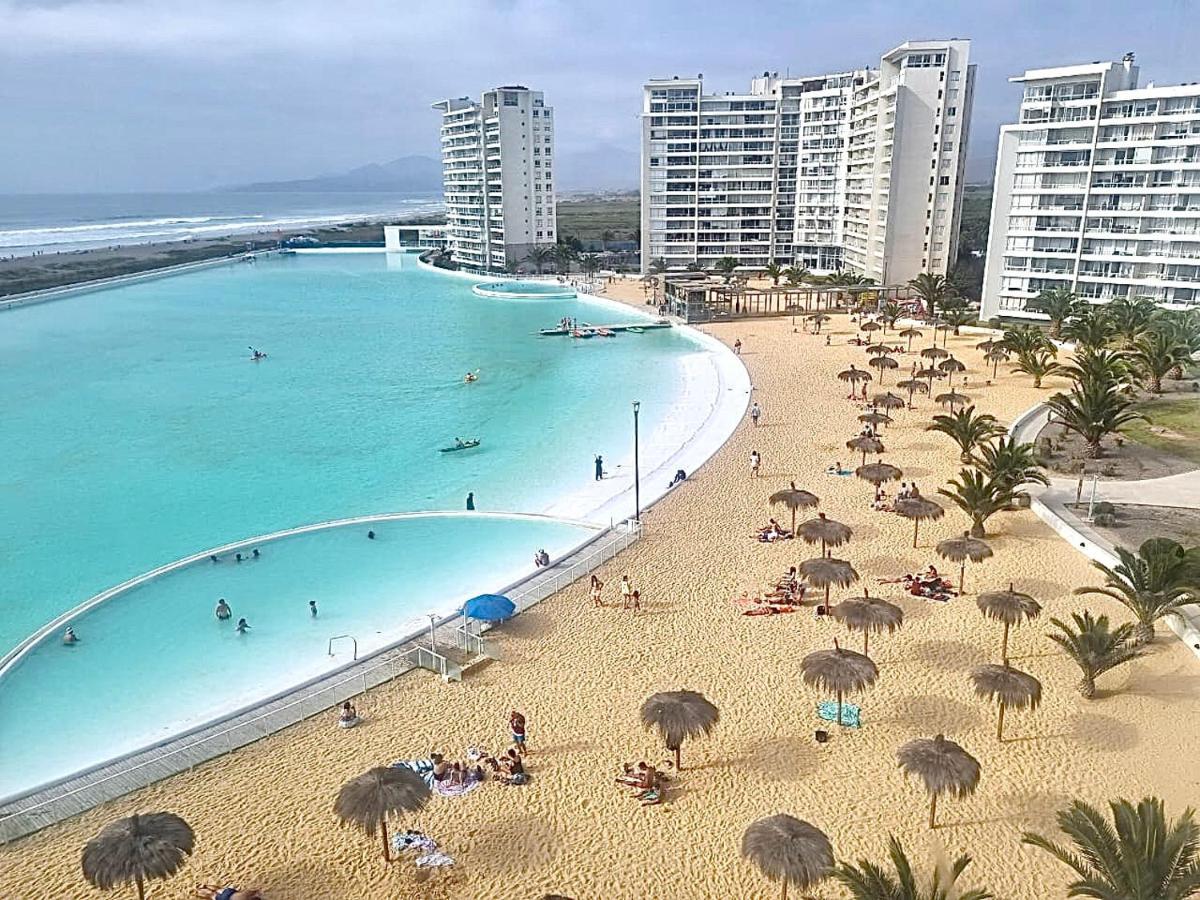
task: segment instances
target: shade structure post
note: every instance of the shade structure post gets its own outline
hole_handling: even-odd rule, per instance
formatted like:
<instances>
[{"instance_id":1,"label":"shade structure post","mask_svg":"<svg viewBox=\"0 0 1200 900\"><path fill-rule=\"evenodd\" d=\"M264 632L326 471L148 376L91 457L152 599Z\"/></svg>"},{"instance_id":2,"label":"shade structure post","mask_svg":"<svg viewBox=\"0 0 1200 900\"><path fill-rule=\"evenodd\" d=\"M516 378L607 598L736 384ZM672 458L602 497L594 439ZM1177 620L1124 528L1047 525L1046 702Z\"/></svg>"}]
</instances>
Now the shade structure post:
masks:
<instances>
[{"instance_id":1,"label":"shade structure post","mask_svg":"<svg viewBox=\"0 0 1200 900\"><path fill-rule=\"evenodd\" d=\"M938 795L934 793L931 798L929 820L929 829L936 829L936 813L937 799Z\"/></svg>"},{"instance_id":2,"label":"shade structure post","mask_svg":"<svg viewBox=\"0 0 1200 900\"><path fill-rule=\"evenodd\" d=\"M640 480L639 457L639 423L640 401L635 400L632 405L633 409L634 437L634 480L635 502L635 521L640 523Z\"/></svg>"},{"instance_id":3,"label":"shade structure post","mask_svg":"<svg viewBox=\"0 0 1200 900\"><path fill-rule=\"evenodd\" d=\"M385 862L391 862L390 855L388 833L386 819L381 819L381 829L383 844L383 850Z\"/></svg>"},{"instance_id":4,"label":"shade structure post","mask_svg":"<svg viewBox=\"0 0 1200 900\"><path fill-rule=\"evenodd\" d=\"M998 741L1003 741L1003 731L1005 711L1005 704L1002 699L999 703L999 710L997 732L997 737Z\"/></svg>"},{"instance_id":5,"label":"shade structure post","mask_svg":"<svg viewBox=\"0 0 1200 900\"><path fill-rule=\"evenodd\" d=\"M918 532L919 526L919 519L914 519L914 527L913 544L913 548L917 547Z\"/></svg>"}]
</instances>

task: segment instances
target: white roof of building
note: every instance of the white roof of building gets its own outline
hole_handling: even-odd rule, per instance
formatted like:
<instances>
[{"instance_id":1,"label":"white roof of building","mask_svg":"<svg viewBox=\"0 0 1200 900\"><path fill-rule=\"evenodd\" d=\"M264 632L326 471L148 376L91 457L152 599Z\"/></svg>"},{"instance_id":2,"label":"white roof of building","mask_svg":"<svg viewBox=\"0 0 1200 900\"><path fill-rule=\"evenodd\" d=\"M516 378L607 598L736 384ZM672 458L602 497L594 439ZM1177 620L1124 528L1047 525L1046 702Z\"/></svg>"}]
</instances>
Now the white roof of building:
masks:
<instances>
[{"instance_id":1,"label":"white roof of building","mask_svg":"<svg viewBox=\"0 0 1200 900\"><path fill-rule=\"evenodd\" d=\"M1090 74L1102 74L1110 70L1117 63L1109 62L1094 62L1088 64L1028 70L1021 75L1009 77L1009 81L1015 83L1029 81L1077 77Z\"/></svg>"}]
</instances>

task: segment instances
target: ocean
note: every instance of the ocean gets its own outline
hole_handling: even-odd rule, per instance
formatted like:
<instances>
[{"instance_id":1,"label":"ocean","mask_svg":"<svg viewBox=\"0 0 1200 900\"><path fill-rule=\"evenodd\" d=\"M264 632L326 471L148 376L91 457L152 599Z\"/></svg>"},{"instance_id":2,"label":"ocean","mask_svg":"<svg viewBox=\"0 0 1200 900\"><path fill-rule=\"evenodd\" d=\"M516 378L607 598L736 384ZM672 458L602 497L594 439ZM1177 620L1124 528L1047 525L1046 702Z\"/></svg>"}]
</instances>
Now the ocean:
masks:
<instances>
[{"instance_id":1,"label":"ocean","mask_svg":"<svg viewBox=\"0 0 1200 900\"><path fill-rule=\"evenodd\" d=\"M45 253L66 252L122 245L214 237L232 234L262 233L355 220L434 213L443 208L440 196L391 193L245 192L211 192L98 194L30 194L0 195L0 258Z\"/></svg>"}]
</instances>

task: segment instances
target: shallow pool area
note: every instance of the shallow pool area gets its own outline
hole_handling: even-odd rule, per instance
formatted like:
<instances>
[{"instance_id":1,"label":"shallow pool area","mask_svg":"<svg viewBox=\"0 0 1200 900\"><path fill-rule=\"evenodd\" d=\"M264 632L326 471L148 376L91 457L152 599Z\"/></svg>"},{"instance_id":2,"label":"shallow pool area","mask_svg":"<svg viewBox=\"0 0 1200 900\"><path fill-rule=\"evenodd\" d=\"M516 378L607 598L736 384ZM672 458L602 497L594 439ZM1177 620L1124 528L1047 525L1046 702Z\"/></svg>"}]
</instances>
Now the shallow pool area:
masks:
<instances>
[{"instance_id":1,"label":"shallow pool area","mask_svg":"<svg viewBox=\"0 0 1200 900\"><path fill-rule=\"evenodd\" d=\"M507 280L503 281L481 283L474 285L473 292L480 296L504 299L571 299L576 297L576 291L568 285L546 281L532 281Z\"/></svg>"},{"instance_id":2,"label":"shallow pool area","mask_svg":"<svg viewBox=\"0 0 1200 900\"><path fill-rule=\"evenodd\" d=\"M471 291L471 282L421 270L407 254L326 254L275 256L100 290L4 312L0 348L6 387L0 405L8 438L0 491L0 655L92 595L205 548L319 522L390 512L463 510L468 492L480 513L544 513L566 522L489 516L420 518L381 526L377 542L339 531L301 535L263 548L260 560L187 567L114 598L73 620L82 642L65 649L54 634L0 678L0 796L12 794L158 740L310 679L343 660L325 654L331 634L354 633L362 654L411 633L431 613L532 572L532 551L544 545L552 555L589 537L580 520L603 526L632 514L632 400L640 401L642 499L658 494L679 464L691 470L721 443L744 409L748 385L722 378L725 351L709 338L680 329L649 330L600 342L539 336L539 330L565 317L602 321L639 314L608 300L574 296L527 304L498 302ZM217 626L212 607L224 595L251 631L235 638ZM605 479L593 478L597 454L604 457ZM444 454L461 439L479 445ZM318 617L308 616L308 599L317 599Z\"/></svg>"},{"instance_id":3,"label":"shallow pool area","mask_svg":"<svg viewBox=\"0 0 1200 900\"><path fill-rule=\"evenodd\" d=\"M19 660L4 677L0 703L0 799L109 760L262 701L388 645L429 625L428 614L449 615L475 594L497 590L530 573L534 551L543 547L554 559L600 532L598 528L544 518L458 514L409 517L350 524L255 543L243 549L243 563L228 551L215 563L206 558L150 580L69 619L80 643L65 647L57 628ZM223 598L232 612L224 622L215 615L216 603ZM250 625L244 634L235 629L241 617Z\"/></svg>"}]
</instances>

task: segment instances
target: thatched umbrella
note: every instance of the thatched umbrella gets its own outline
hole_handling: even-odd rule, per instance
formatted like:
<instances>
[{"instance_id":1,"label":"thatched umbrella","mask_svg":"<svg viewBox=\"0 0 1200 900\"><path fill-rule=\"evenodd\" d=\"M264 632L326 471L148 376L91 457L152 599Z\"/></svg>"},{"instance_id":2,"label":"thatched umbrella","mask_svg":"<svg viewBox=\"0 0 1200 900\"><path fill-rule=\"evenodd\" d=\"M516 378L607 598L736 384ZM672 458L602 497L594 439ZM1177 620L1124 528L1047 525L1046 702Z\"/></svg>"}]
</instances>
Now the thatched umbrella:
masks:
<instances>
[{"instance_id":1,"label":"thatched umbrella","mask_svg":"<svg viewBox=\"0 0 1200 900\"><path fill-rule=\"evenodd\" d=\"M430 789L422 777L406 767L374 767L345 783L335 799L334 812L343 825L350 824L362 829L369 837L373 837L377 829L381 830L385 863L391 860L387 824L387 817L400 813L415 813L424 808L431 795Z\"/></svg>"},{"instance_id":2,"label":"thatched umbrella","mask_svg":"<svg viewBox=\"0 0 1200 900\"><path fill-rule=\"evenodd\" d=\"M934 401L944 406L948 406L953 415L956 405L964 404L970 397L953 389L948 392L945 392L935 396Z\"/></svg>"},{"instance_id":3,"label":"thatched umbrella","mask_svg":"<svg viewBox=\"0 0 1200 900\"><path fill-rule=\"evenodd\" d=\"M890 410L903 409L906 405L904 399L890 392L880 394L875 394L870 401L873 406Z\"/></svg>"},{"instance_id":4,"label":"thatched umbrella","mask_svg":"<svg viewBox=\"0 0 1200 900\"><path fill-rule=\"evenodd\" d=\"M961 799L973 793L979 782L981 771L980 763L960 745L939 733L934 739L915 739L903 745L897 753L899 764L906 775L920 778L931 797L929 823L931 829L936 828L936 809L939 796L946 793Z\"/></svg>"},{"instance_id":5,"label":"thatched umbrella","mask_svg":"<svg viewBox=\"0 0 1200 900\"><path fill-rule=\"evenodd\" d=\"M932 387L934 379L941 379L947 376L933 365L930 365L921 369L915 373L914 377L928 379L928 392L932 392Z\"/></svg>"},{"instance_id":6,"label":"thatched umbrella","mask_svg":"<svg viewBox=\"0 0 1200 900\"><path fill-rule=\"evenodd\" d=\"M936 344L937 332L941 332L943 336L943 348L948 344L948 337L950 332L953 328L953 326L944 322L938 322L934 325L935 335L934 339Z\"/></svg>"},{"instance_id":7,"label":"thatched umbrella","mask_svg":"<svg viewBox=\"0 0 1200 900\"><path fill-rule=\"evenodd\" d=\"M930 347L925 348L920 351L920 356L925 360L935 361L946 358L950 355L948 351L935 345Z\"/></svg>"},{"instance_id":8,"label":"thatched umbrella","mask_svg":"<svg viewBox=\"0 0 1200 900\"><path fill-rule=\"evenodd\" d=\"M985 355L985 360L993 365L993 378L997 377L998 369L998 365L1008 360L1008 352L1001 346L997 346L989 350Z\"/></svg>"},{"instance_id":9,"label":"thatched umbrella","mask_svg":"<svg viewBox=\"0 0 1200 900\"><path fill-rule=\"evenodd\" d=\"M869 655L869 635L873 632L893 632L903 624L904 614L901 607L881 599L869 596L869 592L864 591L864 596L844 600L830 609L830 614L852 631L862 631L864 639L863 655Z\"/></svg>"},{"instance_id":10,"label":"thatched umbrella","mask_svg":"<svg viewBox=\"0 0 1200 900\"><path fill-rule=\"evenodd\" d=\"M872 344L865 347L865 352L870 356L889 355L894 352L892 347L885 344Z\"/></svg>"},{"instance_id":11,"label":"thatched umbrella","mask_svg":"<svg viewBox=\"0 0 1200 900\"><path fill-rule=\"evenodd\" d=\"M869 319L868 321L862 322L859 326L859 330L869 333L880 330L883 327L878 323Z\"/></svg>"},{"instance_id":12,"label":"thatched umbrella","mask_svg":"<svg viewBox=\"0 0 1200 900\"><path fill-rule=\"evenodd\" d=\"M841 725L844 694L861 692L874 684L878 676L878 668L870 658L854 651L842 649L835 638L833 649L815 651L804 657L801 662L802 680L807 685L834 692L837 699L837 723Z\"/></svg>"},{"instance_id":13,"label":"thatched umbrella","mask_svg":"<svg viewBox=\"0 0 1200 900\"><path fill-rule=\"evenodd\" d=\"M796 528L796 510L815 507L819 505L819 498L811 492L797 488L793 480L788 489L775 492L768 498L771 506L784 505L791 511L791 529L794 534Z\"/></svg>"},{"instance_id":14,"label":"thatched umbrella","mask_svg":"<svg viewBox=\"0 0 1200 900\"><path fill-rule=\"evenodd\" d=\"M1012 582L1008 589L981 593L976 600L977 606L986 617L1003 622L1002 655L1002 664L1008 665L1008 643L1010 627L1018 626L1037 617L1043 607L1030 595L1016 591Z\"/></svg>"},{"instance_id":15,"label":"thatched umbrella","mask_svg":"<svg viewBox=\"0 0 1200 900\"><path fill-rule=\"evenodd\" d=\"M895 466L880 462L876 462L859 466L855 472L856 476L872 483L877 486L887 482L900 479L903 475L902 470Z\"/></svg>"},{"instance_id":16,"label":"thatched umbrella","mask_svg":"<svg viewBox=\"0 0 1200 900\"><path fill-rule=\"evenodd\" d=\"M849 369L840 371L837 375L838 379L851 384L852 388L859 382L868 381L872 380L873 376L867 371L857 369L852 363Z\"/></svg>"},{"instance_id":17,"label":"thatched umbrella","mask_svg":"<svg viewBox=\"0 0 1200 900\"><path fill-rule=\"evenodd\" d=\"M806 321L809 322L815 326L814 333L819 334L823 323L830 320L830 316L823 313L815 313L806 317Z\"/></svg>"},{"instance_id":18,"label":"thatched umbrella","mask_svg":"<svg viewBox=\"0 0 1200 900\"><path fill-rule=\"evenodd\" d=\"M1006 665L985 664L975 668L970 675L977 696L998 702L999 710L997 732L997 739L1002 742L1005 711L1007 707L1034 710L1040 704L1042 693L1042 685L1035 677Z\"/></svg>"},{"instance_id":19,"label":"thatched umbrella","mask_svg":"<svg viewBox=\"0 0 1200 900\"><path fill-rule=\"evenodd\" d=\"M889 356L883 355L872 357L868 362L868 365L879 370L880 376L880 384L882 384L884 375L888 369L896 369L900 366L896 360Z\"/></svg>"},{"instance_id":20,"label":"thatched umbrella","mask_svg":"<svg viewBox=\"0 0 1200 900\"><path fill-rule=\"evenodd\" d=\"M820 544L823 557L828 548L841 546L849 541L852 536L852 531L847 525L828 518L825 513L819 513L816 517L801 523L794 532L807 544Z\"/></svg>"},{"instance_id":21,"label":"thatched umbrella","mask_svg":"<svg viewBox=\"0 0 1200 900\"><path fill-rule=\"evenodd\" d=\"M875 411L871 411L857 415L858 421L875 426L882 425L886 426L893 422L892 417L884 413Z\"/></svg>"},{"instance_id":22,"label":"thatched umbrella","mask_svg":"<svg viewBox=\"0 0 1200 900\"><path fill-rule=\"evenodd\" d=\"M963 372L967 369L965 365L954 357L950 356L938 364L937 368L947 374L948 378L948 384L953 385L953 374Z\"/></svg>"},{"instance_id":23,"label":"thatched umbrella","mask_svg":"<svg viewBox=\"0 0 1200 900\"><path fill-rule=\"evenodd\" d=\"M833 849L828 837L813 825L785 814L777 814L752 823L745 831L742 840L741 855L753 862L770 881L780 880L782 884L782 899L786 900L788 885L792 884L805 891L824 879L834 867Z\"/></svg>"},{"instance_id":24,"label":"thatched umbrella","mask_svg":"<svg viewBox=\"0 0 1200 900\"><path fill-rule=\"evenodd\" d=\"M921 521L936 521L943 517L944 509L940 504L929 498L918 496L899 500L895 504L895 511L903 517L910 519L914 522L914 528L913 547L916 549L919 525Z\"/></svg>"},{"instance_id":25,"label":"thatched umbrella","mask_svg":"<svg viewBox=\"0 0 1200 900\"><path fill-rule=\"evenodd\" d=\"M120 885L134 882L139 900L144 900L146 879L165 879L175 874L182 867L194 848L195 839L193 830L182 818L171 813L134 814L103 827L100 833L85 845L82 855L82 871L87 881L100 890L110 890Z\"/></svg>"},{"instance_id":26,"label":"thatched umbrella","mask_svg":"<svg viewBox=\"0 0 1200 900\"><path fill-rule=\"evenodd\" d=\"M667 748L674 753L676 770L681 770L680 748L684 740L709 734L719 720L719 710L699 692L685 690L652 694L641 706L640 716L643 727L657 729Z\"/></svg>"},{"instance_id":27,"label":"thatched umbrella","mask_svg":"<svg viewBox=\"0 0 1200 900\"><path fill-rule=\"evenodd\" d=\"M908 408L914 408L912 403L913 397L915 392L928 393L931 388L924 382L915 377L906 380L898 381L897 387L908 392Z\"/></svg>"},{"instance_id":28,"label":"thatched umbrella","mask_svg":"<svg viewBox=\"0 0 1200 900\"><path fill-rule=\"evenodd\" d=\"M1002 342L993 338L989 338L976 344L976 349L987 352L998 346L1002 346Z\"/></svg>"},{"instance_id":29,"label":"thatched umbrella","mask_svg":"<svg viewBox=\"0 0 1200 900\"><path fill-rule=\"evenodd\" d=\"M952 538L941 541L936 545L935 550L941 557L960 564L960 577L959 594L964 592L966 562L978 563L994 555L989 545L982 539L972 537L968 531L964 531L961 537Z\"/></svg>"},{"instance_id":30,"label":"thatched umbrella","mask_svg":"<svg viewBox=\"0 0 1200 900\"><path fill-rule=\"evenodd\" d=\"M830 557L823 556L801 562L798 568L799 575L811 586L825 589L825 605L828 606L831 586L846 587L859 580L858 573L848 561Z\"/></svg>"},{"instance_id":31,"label":"thatched umbrella","mask_svg":"<svg viewBox=\"0 0 1200 900\"><path fill-rule=\"evenodd\" d=\"M900 336L908 340L907 352L911 352L912 342L914 338L922 336L922 332L918 329L910 327L899 332Z\"/></svg>"},{"instance_id":32,"label":"thatched umbrella","mask_svg":"<svg viewBox=\"0 0 1200 900\"><path fill-rule=\"evenodd\" d=\"M846 442L847 449L862 453L862 464L865 465L868 453L873 454L882 454L885 450L884 444L877 438L864 435L860 435Z\"/></svg>"}]
</instances>

